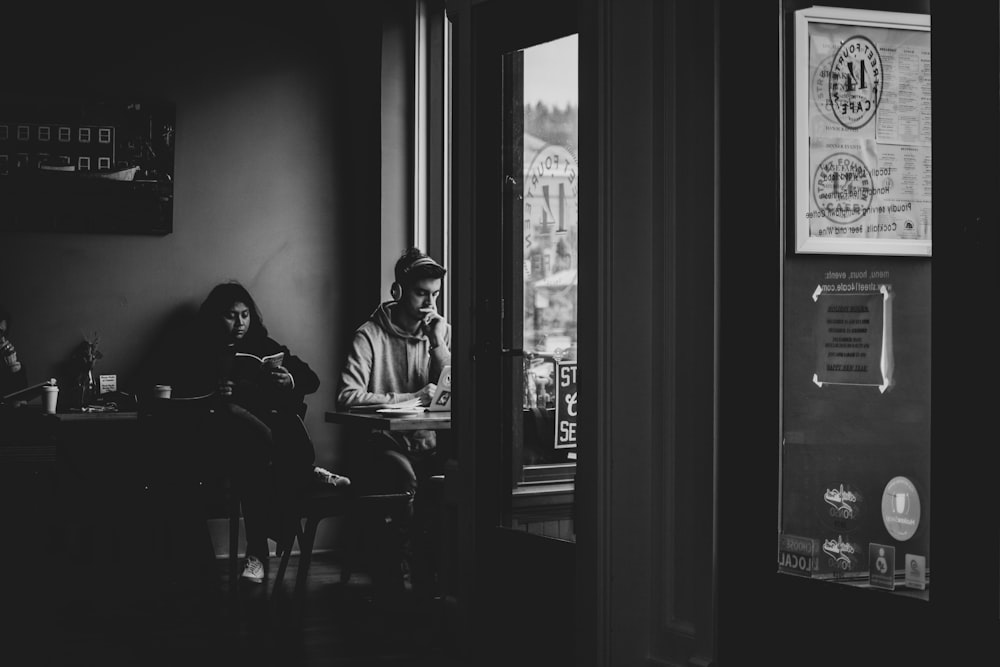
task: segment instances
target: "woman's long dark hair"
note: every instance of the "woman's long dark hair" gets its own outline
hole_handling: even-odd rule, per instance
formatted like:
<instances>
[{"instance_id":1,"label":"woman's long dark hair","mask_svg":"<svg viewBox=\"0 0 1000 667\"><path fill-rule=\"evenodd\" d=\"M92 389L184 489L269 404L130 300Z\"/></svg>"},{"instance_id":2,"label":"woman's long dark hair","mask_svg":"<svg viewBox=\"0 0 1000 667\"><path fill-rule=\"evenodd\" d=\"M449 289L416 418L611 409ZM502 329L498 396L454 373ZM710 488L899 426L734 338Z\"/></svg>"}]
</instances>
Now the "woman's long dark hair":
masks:
<instances>
[{"instance_id":1,"label":"woman's long dark hair","mask_svg":"<svg viewBox=\"0 0 1000 667\"><path fill-rule=\"evenodd\" d=\"M244 303L250 311L250 326L244 338L245 343L266 338L268 334L258 307L255 301L246 288L236 281L229 281L215 286L210 292L199 308L198 318L205 334L221 340L221 320L234 304L240 302Z\"/></svg>"}]
</instances>

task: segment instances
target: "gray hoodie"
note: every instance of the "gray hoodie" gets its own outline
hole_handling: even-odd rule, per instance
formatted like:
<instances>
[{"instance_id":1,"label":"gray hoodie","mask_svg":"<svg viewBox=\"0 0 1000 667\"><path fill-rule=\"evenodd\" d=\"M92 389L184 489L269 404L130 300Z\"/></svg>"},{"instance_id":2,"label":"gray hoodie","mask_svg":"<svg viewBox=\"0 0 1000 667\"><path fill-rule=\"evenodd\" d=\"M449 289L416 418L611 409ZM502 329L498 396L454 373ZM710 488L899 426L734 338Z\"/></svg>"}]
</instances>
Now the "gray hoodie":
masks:
<instances>
[{"instance_id":1,"label":"gray hoodie","mask_svg":"<svg viewBox=\"0 0 1000 667\"><path fill-rule=\"evenodd\" d=\"M341 408L382 403L389 404L410 400L429 382L436 381L441 368L433 368L428 338L422 333L411 334L400 329L393 323L391 314L396 302L390 301L381 304L355 333L351 350L341 374L337 400ZM417 450L433 447L433 432L420 431L413 433L413 440L422 441ZM441 345L447 350L451 350L451 326L446 324Z\"/></svg>"}]
</instances>

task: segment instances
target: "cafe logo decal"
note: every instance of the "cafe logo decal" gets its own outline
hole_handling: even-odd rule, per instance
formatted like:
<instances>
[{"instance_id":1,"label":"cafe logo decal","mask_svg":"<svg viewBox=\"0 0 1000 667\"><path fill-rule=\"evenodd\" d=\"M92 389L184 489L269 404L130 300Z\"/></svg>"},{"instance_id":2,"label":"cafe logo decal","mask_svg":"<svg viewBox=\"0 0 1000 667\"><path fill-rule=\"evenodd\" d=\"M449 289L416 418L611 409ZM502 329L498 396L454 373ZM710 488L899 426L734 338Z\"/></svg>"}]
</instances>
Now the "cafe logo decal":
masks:
<instances>
[{"instance_id":1,"label":"cafe logo decal","mask_svg":"<svg viewBox=\"0 0 1000 667\"><path fill-rule=\"evenodd\" d=\"M856 567L858 560L857 552L858 548L856 544L849 542L845 542L842 535L838 535L835 539L825 539L822 546L822 551L827 557L827 564L828 566L841 571L853 571Z\"/></svg>"},{"instance_id":2,"label":"cafe logo decal","mask_svg":"<svg viewBox=\"0 0 1000 667\"><path fill-rule=\"evenodd\" d=\"M829 75L829 98L834 116L841 125L850 129L857 129L865 126L873 119L878 109L882 93L883 68L880 54L875 44L865 36L857 35L845 40L834 55Z\"/></svg>"},{"instance_id":3,"label":"cafe logo decal","mask_svg":"<svg viewBox=\"0 0 1000 667\"><path fill-rule=\"evenodd\" d=\"M556 144L548 144L535 155L526 173L524 195L524 221L527 235L526 244L530 248L532 236L544 238L563 235L576 230L578 211L577 159L566 147Z\"/></svg>"},{"instance_id":4,"label":"cafe logo decal","mask_svg":"<svg viewBox=\"0 0 1000 667\"><path fill-rule=\"evenodd\" d=\"M863 499L861 494L851 489L850 485L845 486L842 482L839 487L831 488L827 488L823 495L823 499L828 506L828 514L836 519L848 520L855 519L859 516L861 503Z\"/></svg>"},{"instance_id":5,"label":"cafe logo decal","mask_svg":"<svg viewBox=\"0 0 1000 667\"><path fill-rule=\"evenodd\" d=\"M871 173L861 158L849 153L837 152L826 157L817 167L814 173L812 191L815 205L830 222L843 225L854 223L870 211L875 191Z\"/></svg>"},{"instance_id":6,"label":"cafe logo decal","mask_svg":"<svg viewBox=\"0 0 1000 667\"><path fill-rule=\"evenodd\" d=\"M891 536L898 540L903 541L910 539L919 527L920 519L920 502L916 487L907 477L898 476L889 481L883 494L881 506L884 525Z\"/></svg>"}]
</instances>

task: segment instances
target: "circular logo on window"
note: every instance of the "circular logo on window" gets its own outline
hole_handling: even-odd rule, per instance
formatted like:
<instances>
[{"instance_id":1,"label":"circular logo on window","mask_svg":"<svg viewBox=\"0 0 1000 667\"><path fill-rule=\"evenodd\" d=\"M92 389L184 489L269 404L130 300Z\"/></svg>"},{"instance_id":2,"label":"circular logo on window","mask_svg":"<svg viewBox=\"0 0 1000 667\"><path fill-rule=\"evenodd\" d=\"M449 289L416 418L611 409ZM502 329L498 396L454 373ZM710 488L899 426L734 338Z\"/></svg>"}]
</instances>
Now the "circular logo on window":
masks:
<instances>
[{"instance_id":1,"label":"circular logo on window","mask_svg":"<svg viewBox=\"0 0 1000 667\"><path fill-rule=\"evenodd\" d=\"M868 213L874 194L871 173L862 160L856 156L848 153L838 152L828 156L818 165L814 174L812 190L815 205L826 214L827 219L836 224L852 224Z\"/></svg>"},{"instance_id":2,"label":"circular logo on window","mask_svg":"<svg viewBox=\"0 0 1000 667\"><path fill-rule=\"evenodd\" d=\"M889 481L884 492L881 505L884 524L890 535L899 541L905 541L912 537L919 526L920 518L920 503L916 488L910 480L905 477L899 476Z\"/></svg>"},{"instance_id":3,"label":"circular logo on window","mask_svg":"<svg viewBox=\"0 0 1000 667\"><path fill-rule=\"evenodd\" d=\"M829 97L833 113L839 122L846 128L857 129L863 127L874 118L882 95L882 83L883 71L881 58L877 47L869 38L858 35L844 41L834 55L830 69L829 84Z\"/></svg>"},{"instance_id":4,"label":"circular logo on window","mask_svg":"<svg viewBox=\"0 0 1000 667\"><path fill-rule=\"evenodd\" d=\"M526 147L524 159L530 162L525 174L524 195L524 217L527 232L539 237L560 236L576 230L577 220L577 209L578 177L576 156L565 147L555 144L547 144L531 157Z\"/></svg>"}]
</instances>

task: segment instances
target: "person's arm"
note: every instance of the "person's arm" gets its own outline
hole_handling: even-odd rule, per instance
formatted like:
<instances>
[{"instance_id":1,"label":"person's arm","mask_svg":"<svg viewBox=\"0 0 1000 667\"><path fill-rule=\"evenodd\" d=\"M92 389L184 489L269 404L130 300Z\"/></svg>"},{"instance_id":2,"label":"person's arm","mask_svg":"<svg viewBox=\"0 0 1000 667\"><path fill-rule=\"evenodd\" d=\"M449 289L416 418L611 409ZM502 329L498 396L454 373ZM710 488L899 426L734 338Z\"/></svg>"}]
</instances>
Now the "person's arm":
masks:
<instances>
[{"instance_id":1,"label":"person's arm","mask_svg":"<svg viewBox=\"0 0 1000 667\"><path fill-rule=\"evenodd\" d=\"M429 377L435 382L438 378L443 368L451 363L451 326L444 319L439 317L430 323L426 330L428 338L430 360Z\"/></svg>"},{"instance_id":2,"label":"person's arm","mask_svg":"<svg viewBox=\"0 0 1000 667\"><path fill-rule=\"evenodd\" d=\"M24 389L28 386L26 370L17 357L16 350L10 340L5 338L0 338L0 396Z\"/></svg>"},{"instance_id":3,"label":"person's arm","mask_svg":"<svg viewBox=\"0 0 1000 667\"><path fill-rule=\"evenodd\" d=\"M312 370L308 364L290 352L287 347L282 346L281 351L285 354L281 367L288 373L291 392L301 398L317 391L320 384L319 376Z\"/></svg>"}]
</instances>

